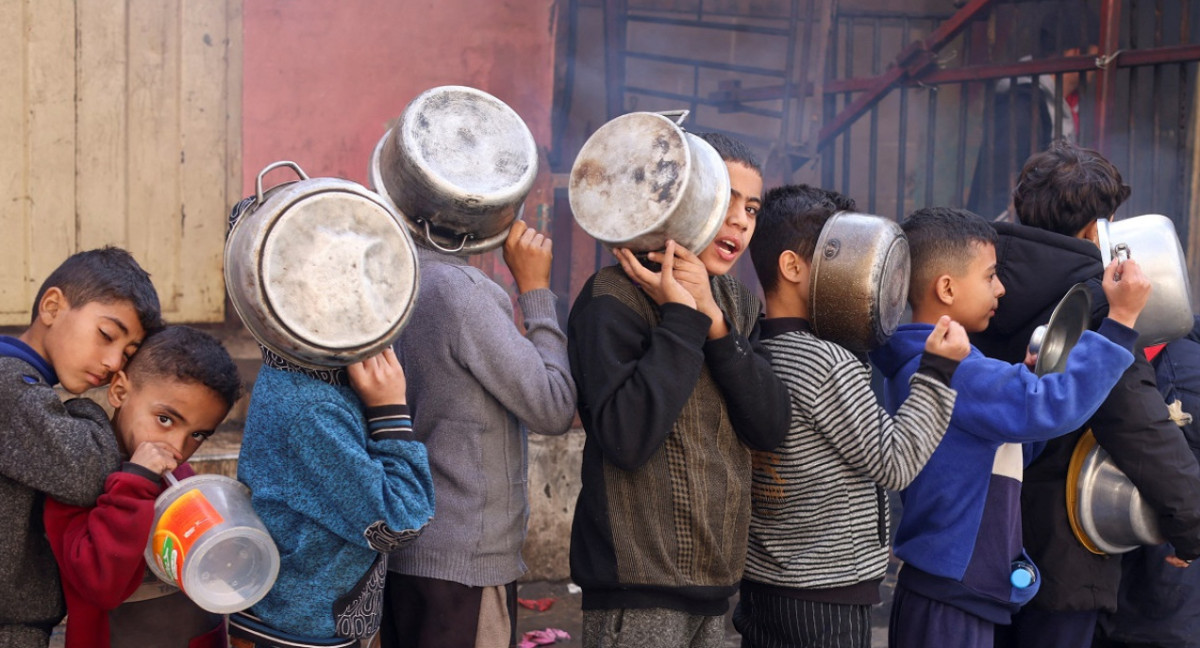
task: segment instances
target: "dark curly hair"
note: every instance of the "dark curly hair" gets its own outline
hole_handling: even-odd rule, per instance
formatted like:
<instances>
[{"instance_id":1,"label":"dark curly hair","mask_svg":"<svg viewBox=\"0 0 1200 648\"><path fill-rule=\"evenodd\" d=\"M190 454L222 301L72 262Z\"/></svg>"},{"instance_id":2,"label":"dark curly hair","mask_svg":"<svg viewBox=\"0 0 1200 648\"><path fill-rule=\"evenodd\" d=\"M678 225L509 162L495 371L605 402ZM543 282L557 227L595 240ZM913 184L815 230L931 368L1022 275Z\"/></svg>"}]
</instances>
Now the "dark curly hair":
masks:
<instances>
[{"instance_id":1,"label":"dark curly hair","mask_svg":"<svg viewBox=\"0 0 1200 648\"><path fill-rule=\"evenodd\" d=\"M1121 204L1130 197L1131 189L1123 181L1120 173L1115 166L1095 150L1080 147L1060 138L1051 144L1047 150L1031 156L1022 170L1013 193L1013 202L1016 213L1022 224L1073 237L1094 220L1110 218Z\"/></svg>"},{"instance_id":2,"label":"dark curly hair","mask_svg":"<svg viewBox=\"0 0 1200 648\"><path fill-rule=\"evenodd\" d=\"M58 287L73 308L80 307L92 302L110 304L121 301L127 301L132 305L146 334L150 335L163 327L160 304L157 294L148 274L125 249L109 246L77 253L70 256L51 273L42 284L33 302L31 324L37 320L40 302L48 288Z\"/></svg>"},{"instance_id":3,"label":"dark curly hair","mask_svg":"<svg viewBox=\"0 0 1200 648\"><path fill-rule=\"evenodd\" d=\"M238 369L223 345L210 334L187 326L175 325L166 327L148 337L130 360L126 370L130 376L139 380L149 378L164 378L204 385L217 394L230 408L243 394L242 382Z\"/></svg>"}]
</instances>

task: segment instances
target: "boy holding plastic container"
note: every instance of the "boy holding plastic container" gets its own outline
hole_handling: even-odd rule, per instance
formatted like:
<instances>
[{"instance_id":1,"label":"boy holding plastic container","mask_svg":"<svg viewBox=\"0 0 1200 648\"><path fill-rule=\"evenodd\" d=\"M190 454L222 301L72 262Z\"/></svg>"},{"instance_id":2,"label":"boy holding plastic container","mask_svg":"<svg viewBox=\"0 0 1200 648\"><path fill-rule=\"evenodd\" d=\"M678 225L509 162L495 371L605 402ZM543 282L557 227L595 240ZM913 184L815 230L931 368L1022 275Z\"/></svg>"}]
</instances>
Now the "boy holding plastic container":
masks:
<instances>
[{"instance_id":1,"label":"boy holding plastic container","mask_svg":"<svg viewBox=\"0 0 1200 648\"><path fill-rule=\"evenodd\" d=\"M241 393L241 381L236 366L220 343L206 332L176 325L149 336L124 370L117 371L106 395L114 411L112 423L122 466L107 477L104 492L93 506L73 506L47 498L45 516L46 530L60 570L67 607L66 647L71 648L120 646L202 648L226 646L226 637L223 617L202 610L177 589L162 586L147 569L144 554L155 516L155 500L166 487L163 476L170 472L177 480L195 474L186 462L225 417Z\"/></svg>"},{"instance_id":2,"label":"boy holding plastic container","mask_svg":"<svg viewBox=\"0 0 1200 648\"><path fill-rule=\"evenodd\" d=\"M771 364L791 393L791 429L777 450L755 453L752 510L746 569L733 621L747 647L784 645L870 647L870 607L880 602L879 587L889 560L887 489L901 490L917 475L946 432L957 395L947 384L970 347L964 328L943 316L926 338L919 368L911 380L911 394L893 418L883 411L871 390L870 368L847 348L819 336L811 326L810 285L814 250L827 222L848 198L812 187L791 185L768 191L749 250L766 297L766 317L762 323L763 344L771 353Z\"/></svg>"},{"instance_id":3,"label":"boy holding plastic container","mask_svg":"<svg viewBox=\"0 0 1200 648\"><path fill-rule=\"evenodd\" d=\"M105 384L120 370L148 332L161 327L159 301L148 275L125 250L109 247L73 254L48 276L36 296L30 326L17 337L0 336L0 403L4 404L0 427L0 645L12 648L39 648L47 645L51 629L63 618L64 606L56 563L43 529L43 496L79 506L90 506L103 491L106 478L119 465L116 444L107 416L101 407L85 397L62 401L53 387L58 384L71 395Z\"/></svg>"},{"instance_id":4,"label":"boy holding plastic container","mask_svg":"<svg viewBox=\"0 0 1200 648\"><path fill-rule=\"evenodd\" d=\"M958 394L948 431L922 471L902 493L904 508L895 539L895 555L905 562L898 576L889 629L889 647L902 648L934 646L991 647L995 625L1008 624L1014 612L1033 597L1040 585L1040 575L1022 547L1020 501L1023 461L1022 443L1044 441L1073 431L1093 414L1133 359L1131 350L1138 335L1131 327L1147 301L1151 285L1135 262L1127 261L1122 268L1115 261L1105 269L1103 288L1111 306L1108 317L1096 332L1085 331L1067 360L1064 372L1037 376L1025 366L987 358L974 347L955 372L949 384ZM986 329L1005 290L996 273L995 232L985 220L967 210L928 208L915 211L901 224L911 246L912 274L909 297L913 323L900 326L886 344L870 356L885 378L885 407L893 414L909 395L911 378L918 368L927 336L939 318L948 315L971 333Z\"/></svg>"}]
</instances>

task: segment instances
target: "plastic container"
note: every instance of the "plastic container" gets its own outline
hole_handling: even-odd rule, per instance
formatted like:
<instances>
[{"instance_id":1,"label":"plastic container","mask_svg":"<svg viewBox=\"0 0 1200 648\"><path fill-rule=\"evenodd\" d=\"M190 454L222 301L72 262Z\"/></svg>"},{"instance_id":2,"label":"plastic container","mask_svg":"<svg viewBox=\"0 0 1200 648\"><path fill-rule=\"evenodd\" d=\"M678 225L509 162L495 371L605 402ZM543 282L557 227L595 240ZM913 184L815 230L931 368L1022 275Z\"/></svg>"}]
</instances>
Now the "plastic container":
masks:
<instances>
[{"instance_id":1,"label":"plastic container","mask_svg":"<svg viewBox=\"0 0 1200 648\"><path fill-rule=\"evenodd\" d=\"M172 485L156 499L155 517L145 555L149 569L163 581L180 588L197 606L214 613L227 614L247 609L262 599L276 581L280 563L277 547L251 506L249 489L238 481L221 475L198 475L179 481L168 475Z\"/></svg>"},{"instance_id":2,"label":"plastic container","mask_svg":"<svg viewBox=\"0 0 1200 648\"><path fill-rule=\"evenodd\" d=\"M1028 588L1036 582L1037 572L1033 565L1028 562L1021 560L1012 562L1012 570L1010 576L1010 581L1013 587L1020 589Z\"/></svg>"}]
</instances>

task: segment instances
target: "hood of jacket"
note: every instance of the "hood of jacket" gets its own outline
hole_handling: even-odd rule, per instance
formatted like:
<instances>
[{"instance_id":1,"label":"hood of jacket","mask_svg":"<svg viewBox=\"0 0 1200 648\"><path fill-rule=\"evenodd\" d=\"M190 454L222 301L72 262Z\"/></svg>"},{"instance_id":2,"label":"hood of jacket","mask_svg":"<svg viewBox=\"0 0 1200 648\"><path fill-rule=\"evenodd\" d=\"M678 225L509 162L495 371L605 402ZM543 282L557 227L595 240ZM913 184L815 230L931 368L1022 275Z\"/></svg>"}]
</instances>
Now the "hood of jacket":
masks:
<instances>
[{"instance_id":1,"label":"hood of jacket","mask_svg":"<svg viewBox=\"0 0 1200 648\"><path fill-rule=\"evenodd\" d=\"M1034 329L1047 322L1054 308L1071 287L1078 283L1088 283L1093 301L1093 325L1107 312L1107 302L1101 287L1103 267L1099 248L1092 242L1024 225L997 222L992 224L998 235L996 246L998 275L1007 292L1000 300L996 314L985 331L971 334L971 342L986 355L1010 362L1023 361L1025 348Z\"/></svg>"},{"instance_id":2,"label":"hood of jacket","mask_svg":"<svg viewBox=\"0 0 1200 648\"><path fill-rule=\"evenodd\" d=\"M911 323L900 325L886 343L869 354L871 362L887 380L895 380L901 369L914 360L918 360L924 351L925 342L933 328L931 324Z\"/></svg>"}]
</instances>

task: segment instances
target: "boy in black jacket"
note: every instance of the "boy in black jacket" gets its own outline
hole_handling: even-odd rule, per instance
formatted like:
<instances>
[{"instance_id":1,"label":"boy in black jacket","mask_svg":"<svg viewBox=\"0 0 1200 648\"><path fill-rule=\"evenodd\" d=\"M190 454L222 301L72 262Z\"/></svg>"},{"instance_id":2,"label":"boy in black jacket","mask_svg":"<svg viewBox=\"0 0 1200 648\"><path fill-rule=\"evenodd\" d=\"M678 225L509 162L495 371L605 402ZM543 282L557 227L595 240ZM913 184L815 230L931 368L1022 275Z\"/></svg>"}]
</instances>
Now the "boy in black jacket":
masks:
<instances>
[{"instance_id":1,"label":"boy in black jacket","mask_svg":"<svg viewBox=\"0 0 1200 648\"><path fill-rule=\"evenodd\" d=\"M1014 362L1021 362L1033 328L1046 322L1061 297L1077 282L1086 282L1092 290L1094 324L1109 308L1098 281L1103 270L1097 242L1096 219L1109 219L1131 192L1114 166L1096 152L1060 140L1027 161L1014 194L1014 207L1023 225L995 223L1000 278L1009 289L989 329L972 336L973 343L987 355ZM1042 570L1043 581L1038 595L1014 617L1013 626L997 630L997 646L1090 647L1099 611L1116 609L1121 558L1092 554L1075 538L1069 524L1065 500L1068 462L1083 429L1050 442L1026 469L1022 497L1025 548ZM1155 384L1154 371L1141 352L1088 424L1097 439L1158 514L1160 528L1175 548L1178 565L1200 556L1200 470L1178 426L1171 419Z\"/></svg>"},{"instance_id":2,"label":"boy in black jacket","mask_svg":"<svg viewBox=\"0 0 1200 648\"><path fill-rule=\"evenodd\" d=\"M788 396L759 341L760 304L745 286L726 275L751 239L761 198L761 171L744 145L719 135L707 137L729 168L732 195L726 218L714 242L697 255L668 241L665 251L649 253L649 261L662 266L661 271L648 270L628 249L615 249L620 265L605 267L587 281L572 308L568 324L568 353L579 396L578 409L586 432L580 492L572 530L571 576L583 589L583 646L723 647L725 611L742 575L750 513L751 449L769 450L778 445L788 430Z\"/></svg>"}]
</instances>

